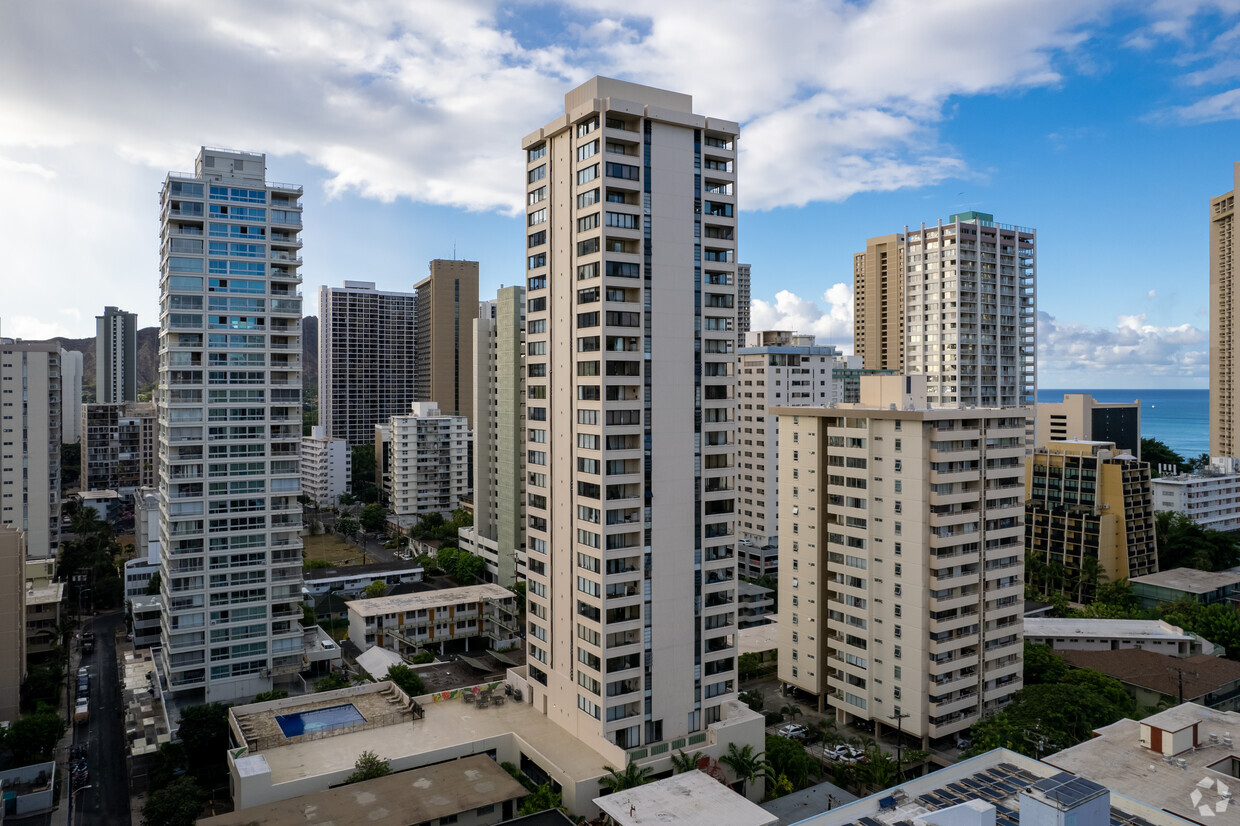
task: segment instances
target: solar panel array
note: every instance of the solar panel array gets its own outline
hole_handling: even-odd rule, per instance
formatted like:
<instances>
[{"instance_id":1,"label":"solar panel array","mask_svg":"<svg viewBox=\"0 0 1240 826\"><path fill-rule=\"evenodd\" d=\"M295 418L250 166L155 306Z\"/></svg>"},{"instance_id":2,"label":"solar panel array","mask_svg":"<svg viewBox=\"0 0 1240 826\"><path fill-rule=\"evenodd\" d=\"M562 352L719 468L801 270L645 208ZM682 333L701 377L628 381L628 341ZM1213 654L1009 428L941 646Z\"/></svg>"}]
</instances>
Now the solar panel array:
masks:
<instances>
[{"instance_id":1,"label":"solar panel array","mask_svg":"<svg viewBox=\"0 0 1240 826\"><path fill-rule=\"evenodd\" d=\"M1050 778L1043 778L1009 763L1000 763L990 768L959 779L943 786L923 793L915 801L932 812L974 800L983 800L996 808L996 826L1019 826L1019 811L1013 805L1021 792L1034 787L1065 803L1071 804L1087 798L1104 787L1087 779L1062 772ZM1145 819L1111 807L1110 826L1156 826ZM904 819L885 823L869 815L842 826L913 826L912 820Z\"/></svg>"}]
</instances>

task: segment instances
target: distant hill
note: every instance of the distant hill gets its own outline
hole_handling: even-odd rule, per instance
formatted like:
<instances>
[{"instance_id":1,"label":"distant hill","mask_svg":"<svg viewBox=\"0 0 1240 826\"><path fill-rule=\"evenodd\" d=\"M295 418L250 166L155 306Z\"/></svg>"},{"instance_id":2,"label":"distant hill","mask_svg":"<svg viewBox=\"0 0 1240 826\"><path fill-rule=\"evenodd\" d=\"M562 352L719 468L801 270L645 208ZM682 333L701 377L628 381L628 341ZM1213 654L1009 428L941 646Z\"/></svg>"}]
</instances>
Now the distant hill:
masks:
<instances>
[{"instance_id":1,"label":"distant hill","mask_svg":"<svg viewBox=\"0 0 1240 826\"><path fill-rule=\"evenodd\" d=\"M137 333L137 382L139 389L152 384L157 380L159 328L154 326L139 329ZM83 353L83 392L93 397L95 389L96 337L76 339L57 337L51 340L67 351L74 351ZM318 349L318 317L312 316L303 318L302 325L303 351L303 383L308 386L317 385Z\"/></svg>"}]
</instances>

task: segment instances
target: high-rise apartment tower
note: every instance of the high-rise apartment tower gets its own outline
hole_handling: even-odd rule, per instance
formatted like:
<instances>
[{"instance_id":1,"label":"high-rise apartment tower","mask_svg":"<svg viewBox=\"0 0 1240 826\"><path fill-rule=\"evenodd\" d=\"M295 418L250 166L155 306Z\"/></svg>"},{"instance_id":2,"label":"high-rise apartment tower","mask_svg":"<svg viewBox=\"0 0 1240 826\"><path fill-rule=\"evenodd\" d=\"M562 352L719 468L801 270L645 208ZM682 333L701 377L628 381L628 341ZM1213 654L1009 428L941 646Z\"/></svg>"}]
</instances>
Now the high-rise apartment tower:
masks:
<instances>
[{"instance_id":1,"label":"high-rise apartment tower","mask_svg":"<svg viewBox=\"0 0 1240 826\"><path fill-rule=\"evenodd\" d=\"M1240 161L1233 166L1233 190L1210 200L1209 236L1211 331L1210 376L1210 456L1240 458L1240 394L1240 291L1236 283L1236 265L1240 255L1240 234L1236 230L1236 195L1240 188Z\"/></svg>"},{"instance_id":2,"label":"high-rise apartment tower","mask_svg":"<svg viewBox=\"0 0 1240 826\"><path fill-rule=\"evenodd\" d=\"M735 423L736 267L736 123L694 114L688 95L597 77L566 94L564 114L522 140L527 162L526 421L527 425L528 665L534 705L578 737L645 757L644 747L684 737L696 745L736 695Z\"/></svg>"},{"instance_id":3,"label":"high-rise apartment tower","mask_svg":"<svg viewBox=\"0 0 1240 826\"><path fill-rule=\"evenodd\" d=\"M101 403L137 401L137 315L108 305L102 315L96 317L96 378L95 401Z\"/></svg>"},{"instance_id":4,"label":"high-rise apartment tower","mask_svg":"<svg viewBox=\"0 0 1240 826\"><path fill-rule=\"evenodd\" d=\"M474 525L460 531L461 546L485 558L497 583L509 588L525 575L525 358L525 287L515 286L500 289L495 300L481 302L478 316L474 323L475 340L474 345L473 487Z\"/></svg>"},{"instance_id":5,"label":"high-rise apartment tower","mask_svg":"<svg viewBox=\"0 0 1240 826\"><path fill-rule=\"evenodd\" d=\"M781 548L779 647L779 680L809 693L834 710L838 721L869 720L922 738L924 742L956 735L1009 700L1022 683L1025 410L928 408L925 376L870 376L861 378L861 402L828 408L778 408Z\"/></svg>"},{"instance_id":6,"label":"high-rise apartment tower","mask_svg":"<svg viewBox=\"0 0 1240 826\"><path fill-rule=\"evenodd\" d=\"M60 355L56 342L24 342L0 338L0 441L0 524L10 525L25 532L26 554L33 558L55 557L60 537L60 455L62 432L62 402Z\"/></svg>"},{"instance_id":7,"label":"high-rise apartment tower","mask_svg":"<svg viewBox=\"0 0 1240 826\"><path fill-rule=\"evenodd\" d=\"M351 448L373 442L375 424L386 423L391 416L405 414L415 399L415 298L413 293L379 291L373 282L345 281L343 287L320 286L319 295L319 424L324 427L327 438L345 439Z\"/></svg>"},{"instance_id":8,"label":"high-rise apartment tower","mask_svg":"<svg viewBox=\"0 0 1240 826\"><path fill-rule=\"evenodd\" d=\"M165 614L157 663L167 691L194 693L208 701L226 701L270 690L274 677L297 673L302 663L300 455L302 364L300 276L301 186L266 181L263 154L202 148L192 174L169 173L161 195L161 280L160 361L158 397L160 530L162 548L161 597Z\"/></svg>"},{"instance_id":9,"label":"high-rise apartment tower","mask_svg":"<svg viewBox=\"0 0 1240 826\"><path fill-rule=\"evenodd\" d=\"M989 213L965 212L942 222L868 240L866 252L854 255L854 345L866 368L885 368L927 376L928 403L934 406L1031 407L1036 403L1036 230L997 223Z\"/></svg>"},{"instance_id":10,"label":"high-rise apartment tower","mask_svg":"<svg viewBox=\"0 0 1240 826\"><path fill-rule=\"evenodd\" d=\"M478 261L436 259L431 261L429 276L414 285L415 301L415 401L434 402L443 413L464 416L472 422L473 410L471 369L473 365L473 323L478 311Z\"/></svg>"}]
</instances>

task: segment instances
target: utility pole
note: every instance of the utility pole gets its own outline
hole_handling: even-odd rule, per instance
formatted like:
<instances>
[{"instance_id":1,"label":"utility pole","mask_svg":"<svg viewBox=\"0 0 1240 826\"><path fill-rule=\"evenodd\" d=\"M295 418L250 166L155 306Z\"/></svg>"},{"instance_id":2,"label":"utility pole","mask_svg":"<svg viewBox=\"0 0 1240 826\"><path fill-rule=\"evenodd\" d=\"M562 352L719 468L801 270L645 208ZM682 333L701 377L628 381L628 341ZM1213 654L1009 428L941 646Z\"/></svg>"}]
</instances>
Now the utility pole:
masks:
<instances>
[{"instance_id":1,"label":"utility pole","mask_svg":"<svg viewBox=\"0 0 1240 826\"><path fill-rule=\"evenodd\" d=\"M902 720L911 716L909 713L898 712L893 717L897 723L897 773L901 780L903 779L902 772Z\"/></svg>"}]
</instances>

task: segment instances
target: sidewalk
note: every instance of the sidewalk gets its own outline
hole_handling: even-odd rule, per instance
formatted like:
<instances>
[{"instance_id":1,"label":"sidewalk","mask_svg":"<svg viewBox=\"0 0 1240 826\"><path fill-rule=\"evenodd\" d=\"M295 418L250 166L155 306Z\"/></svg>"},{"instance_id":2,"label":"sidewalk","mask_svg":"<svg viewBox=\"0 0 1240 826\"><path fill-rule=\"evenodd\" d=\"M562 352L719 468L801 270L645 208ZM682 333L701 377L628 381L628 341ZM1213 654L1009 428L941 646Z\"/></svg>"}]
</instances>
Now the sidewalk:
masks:
<instances>
[{"instance_id":1,"label":"sidewalk","mask_svg":"<svg viewBox=\"0 0 1240 826\"><path fill-rule=\"evenodd\" d=\"M69 826L70 781L67 769L70 758L71 748L75 743L77 727L73 720L73 713L75 700L76 674L81 662L79 635L90 623L90 616L82 620L81 626L71 639L69 645L68 672L66 676L66 690L62 706L68 726L65 734L58 743L55 751L56 769L61 779L61 791L54 810L50 816L49 823L53 826Z\"/></svg>"}]
</instances>

